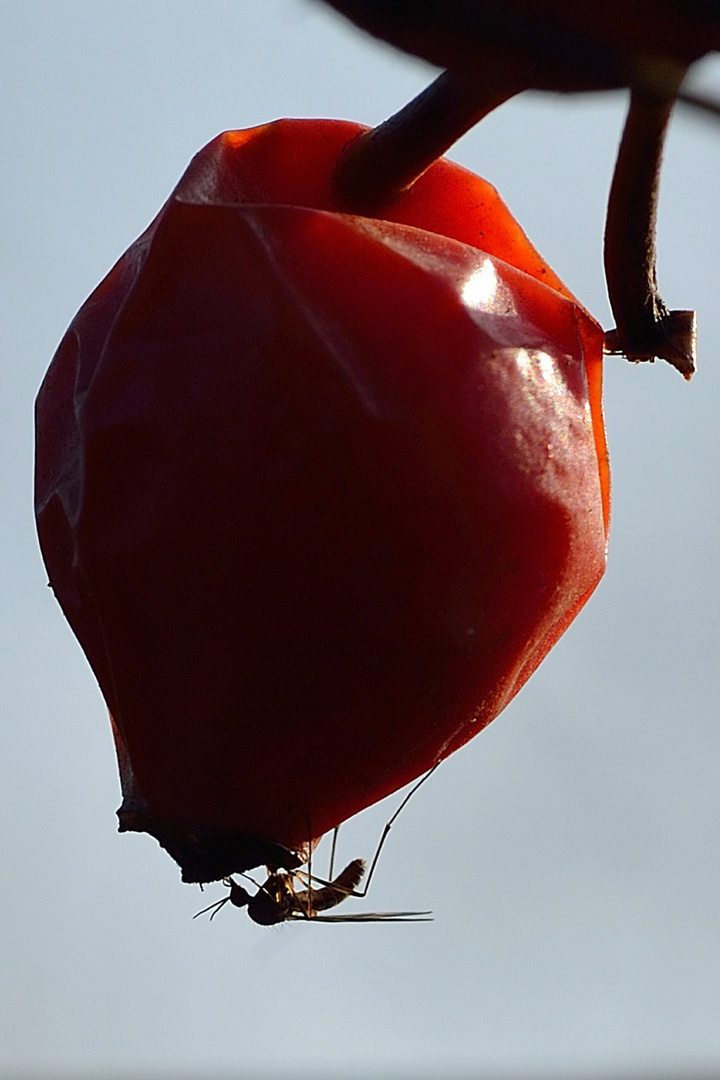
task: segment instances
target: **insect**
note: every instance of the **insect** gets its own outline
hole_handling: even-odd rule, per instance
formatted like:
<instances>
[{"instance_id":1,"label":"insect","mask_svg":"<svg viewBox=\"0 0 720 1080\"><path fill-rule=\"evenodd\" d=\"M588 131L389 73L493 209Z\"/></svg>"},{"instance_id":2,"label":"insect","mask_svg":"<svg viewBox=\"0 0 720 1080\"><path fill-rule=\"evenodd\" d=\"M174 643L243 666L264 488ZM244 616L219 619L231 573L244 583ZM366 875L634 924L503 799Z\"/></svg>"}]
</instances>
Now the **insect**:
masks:
<instances>
[{"instance_id":1,"label":"insect","mask_svg":"<svg viewBox=\"0 0 720 1080\"><path fill-rule=\"evenodd\" d=\"M228 903L239 908L246 908L250 919L261 925L273 925L290 920L317 920L329 922L418 921L431 921L431 913L426 911L376 912L341 915L318 914L335 907L349 897L363 897L367 894L380 853L393 823L416 790L437 769L437 763L409 792L386 824L375 852L363 890L357 889L365 873L366 861L360 858L352 860L336 877L332 877L338 829L334 830L330 859L329 881L313 876L310 860L307 871L282 871L268 867L268 877L254 895L230 876L222 881L230 890L226 896L198 912L194 918L211 911L210 920Z\"/></svg>"},{"instance_id":2,"label":"insect","mask_svg":"<svg viewBox=\"0 0 720 1080\"><path fill-rule=\"evenodd\" d=\"M211 910L210 920L228 901L237 907L246 907L249 917L259 925L274 925L285 921L318 919L322 921L341 922L392 921L428 921L430 912L412 912L362 913L351 915L323 915L318 913L334 907L350 896L364 896L366 891L355 891L365 871L365 860L355 858L332 881L313 886L311 882L320 881L307 875L282 871L271 871L267 879L253 895L231 877L223 880L230 890L227 896L197 913L195 918ZM295 881L307 880L308 888L296 889Z\"/></svg>"}]
</instances>

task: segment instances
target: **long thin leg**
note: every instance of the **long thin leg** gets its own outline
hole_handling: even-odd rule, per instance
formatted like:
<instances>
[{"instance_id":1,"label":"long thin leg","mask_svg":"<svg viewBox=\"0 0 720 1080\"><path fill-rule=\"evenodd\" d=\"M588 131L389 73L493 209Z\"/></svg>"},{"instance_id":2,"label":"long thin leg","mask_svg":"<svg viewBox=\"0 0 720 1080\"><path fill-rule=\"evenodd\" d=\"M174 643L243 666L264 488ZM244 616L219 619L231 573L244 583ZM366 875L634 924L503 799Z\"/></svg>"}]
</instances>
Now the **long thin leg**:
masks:
<instances>
[{"instance_id":1,"label":"long thin leg","mask_svg":"<svg viewBox=\"0 0 720 1080\"><path fill-rule=\"evenodd\" d=\"M328 874L328 878L331 882L333 878L334 865L336 850L337 840L339 832L339 825L334 828L331 845L329 869Z\"/></svg>"},{"instance_id":2,"label":"long thin leg","mask_svg":"<svg viewBox=\"0 0 720 1080\"><path fill-rule=\"evenodd\" d=\"M288 893L292 899L294 909L289 914L288 918L301 919L309 919L313 917L313 892L310 878L307 890L300 893L296 892L293 879L298 876L289 872L285 880Z\"/></svg>"},{"instance_id":3,"label":"long thin leg","mask_svg":"<svg viewBox=\"0 0 720 1080\"><path fill-rule=\"evenodd\" d=\"M312 886L313 879L312 870L312 856L313 852L312 835L312 831L309 816L308 817L309 854L307 863L308 869L307 909L306 917L311 917L312 913L312 895L313 897ZM290 888L295 899L295 893L291 883ZM298 905L302 912L302 905Z\"/></svg>"},{"instance_id":4,"label":"long thin leg","mask_svg":"<svg viewBox=\"0 0 720 1080\"><path fill-rule=\"evenodd\" d=\"M332 884L337 843L340 827L338 824L333 830L331 846L329 871L327 880L321 878L312 874L312 853L308 858L306 871L299 871L294 875L306 881L309 888L312 887L313 882L325 887Z\"/></svg>"},{"instance_id":5,"label":"long thin leg","mask_svg":"<svg viewBox=\"0 0 720 1080\"><path fill-rule=\"evenodd\" d=\"M409 801L420 787L426 782L439 766L441 762L437 762L434 766L417 781L408 792L385 825L376 849L362 890L348 888L344 890L347 897L363 898L367 894L379 857L388 835L394 823ZM312 903L312 887L314 882L324 888L343 889L332 877L337 835L339 831L339 825L334 831L331 853L330 877L327 881L312 874L311 857L309 857L307 872L298 872L295 876L307 879L309 902ZM417 913L399 913L403 915Z\"/></svg>"},{"instance_id":6,"label":"long thin leg","mask_svg":"<svg viewBox=\"0 0 720 1080\"><path fill-rule=\"evenodd\" d=\"M441 762L437 762L434 766L416 782L403 799L384 827L367 875L362 891L352 894L362 897L367 894L381 852L393 824L409 801L419 788L429 779L439 766Z\"/></svg>"}]
</instances>

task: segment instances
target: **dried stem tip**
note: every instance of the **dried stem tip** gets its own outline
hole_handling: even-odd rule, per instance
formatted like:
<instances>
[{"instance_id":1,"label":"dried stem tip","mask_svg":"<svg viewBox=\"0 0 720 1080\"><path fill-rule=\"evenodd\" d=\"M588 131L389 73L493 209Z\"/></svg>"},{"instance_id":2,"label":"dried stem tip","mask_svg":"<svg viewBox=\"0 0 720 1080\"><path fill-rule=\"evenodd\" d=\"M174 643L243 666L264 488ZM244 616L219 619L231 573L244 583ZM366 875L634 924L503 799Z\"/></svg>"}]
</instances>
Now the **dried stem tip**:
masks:
<instances>
[{"instance_id":1,"label":"dried stem tip","mask_svg":"<svg viewBox=\"0 0 720 1080\"><path fill-rule=\"evenodd\" d=\"M688 380L694 372L696 361L696 316L694 311L669 311L658 291L656 268L656 227L659 181L663 145L675 97L663 97L644 91L633 91L609 197L605 237L605 267L609 296L617 326L605 336L607 352L624 354L631 361L653 361L656 357L667 361Z\"/></svg>"}]
</instances>

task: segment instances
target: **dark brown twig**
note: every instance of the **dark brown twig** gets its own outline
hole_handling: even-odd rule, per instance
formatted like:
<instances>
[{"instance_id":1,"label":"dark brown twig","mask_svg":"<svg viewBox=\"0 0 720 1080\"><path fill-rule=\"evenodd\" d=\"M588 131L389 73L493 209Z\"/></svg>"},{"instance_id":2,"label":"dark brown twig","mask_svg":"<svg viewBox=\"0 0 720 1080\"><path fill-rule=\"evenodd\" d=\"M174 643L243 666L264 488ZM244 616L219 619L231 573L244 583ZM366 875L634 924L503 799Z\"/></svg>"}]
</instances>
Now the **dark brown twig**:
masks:
<instances>
[{"instance_id":1,"label":"dark brown twig","mask_svg":"<svg viewBox=\"0 0 720 1080\"><path fill-rule=\"evenodd\" d=\"M617 326L605 336L607 352L624 354L630 361L653 361L656 357L667 361L689 380L695 370L696 350L696 317L693 311L669 311L659 294L656 273L656 226L659 178L664 140L675 99L633 90L609 197L605 237L605 268L610 300Z\"/></svg>"},{"instance_id":2,"label":"dark brown twig","mask_svg":"<svg viewBox=\"0 0 720 1080\"><path fill-rule=\"evenodd\" d=\"M664 139L674 102L681 96L680 85L686 69L675 63L664 63L653 57L637 57L633 65L631 103L619 151L608 207L605 241L605 265L610 299L617 327L606 335L606 351L624 354L632 361L666 360L688 378L694 373L696 355L696 317L693 311L668 311L657 288L655 236L659 177ZM405 107L381 125L350 143L339 162L334 179L335 204L345 212L377 215L399 198L454 142L497 106L529 87L526 78L501 63L489 62L476 77L447 71Z\"/></svg>"},{"instance_id":3,"label":"dark brown twig","mask_svg":"<svg viewBox=\"0 0 720 1080\"><path fill-rule=\"evenodd\" d=\"M684 91L679 93L677 99L678 103L692 108L698 112L702 113L709 118L716 120L720 119L720 101L717 100L700 93L694 93L690 91Z\"/></svg>"},{"instance_id":4,"label":"dark brown twig","mask_svg":"<svg viewBox=\"0 0 720 1080\"><path fill-rule=\"evenodd\" d=\"M383 123L349 145L339 163L334 180L335 198L339 207L349 212L373 214L390 204L416 181L458 139L492 110L526 88L516 78L492 69L471 80L446 71L406 106Z\"/></svg>"}]
</instances>

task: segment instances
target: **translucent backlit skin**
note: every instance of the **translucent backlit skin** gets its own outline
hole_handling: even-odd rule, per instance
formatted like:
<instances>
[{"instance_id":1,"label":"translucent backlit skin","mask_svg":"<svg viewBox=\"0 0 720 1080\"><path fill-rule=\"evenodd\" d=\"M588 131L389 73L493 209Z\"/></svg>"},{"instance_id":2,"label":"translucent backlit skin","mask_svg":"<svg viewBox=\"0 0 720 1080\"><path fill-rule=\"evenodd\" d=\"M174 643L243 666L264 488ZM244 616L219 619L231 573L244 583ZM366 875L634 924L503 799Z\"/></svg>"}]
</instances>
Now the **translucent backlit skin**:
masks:
<instances>
[{"instance_id":1,"label":"translucent backlit skin","mask_svg":"<svg viewBox=\"0 0 720 1080\"><path fill-rule=\"evenodd\" d=\"M341 121L285 121L221 136L197 155L159 215L83 305L58 350L38 396L36 504L40 540L52 587L94 670L113 718L124 794L120 828L150 831L175 856L186 880L214 880L261 863L296 866L309 840L409 782L476 734L510 701L594 590L605 568L610 491L601 404L602 331L538 255L490 185L455 165L440 160L379 219L344 215L332 200L332 173L343 148L364 129Z\"/></svg>"}]
</instances>

